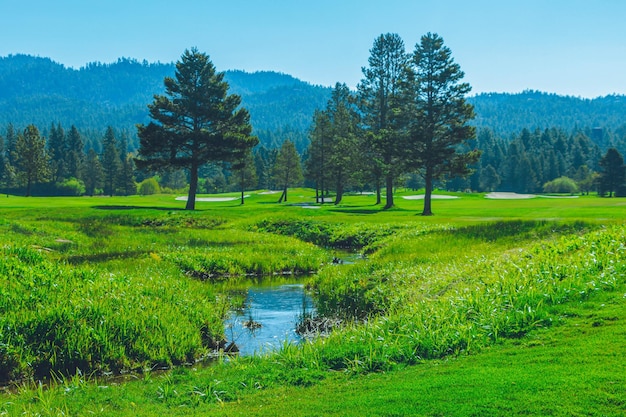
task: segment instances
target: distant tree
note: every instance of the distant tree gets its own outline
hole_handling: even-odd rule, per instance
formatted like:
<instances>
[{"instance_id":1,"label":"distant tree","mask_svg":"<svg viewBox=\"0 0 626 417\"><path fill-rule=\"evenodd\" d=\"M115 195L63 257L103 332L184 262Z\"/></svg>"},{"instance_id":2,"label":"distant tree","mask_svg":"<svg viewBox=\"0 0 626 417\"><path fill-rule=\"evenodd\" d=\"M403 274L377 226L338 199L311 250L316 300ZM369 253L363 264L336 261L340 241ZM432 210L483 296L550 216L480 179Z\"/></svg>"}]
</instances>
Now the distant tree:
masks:
<instances>
[{"instance_id":1,"label":"distant tree","mask_svg":"<svg viewBox=\"0 0 626 417\"><path fill-rule=\"evenodd\" d=\"M121 167L117 181L120 190L122 194L126 196L131 195L135 195L137 192L137 186L135 180L135 174L134 159L132 154L128 153L121 163Z\"/></svg>"},{"instance_id":2,"label":"distant tree","mask_svg":"<svg viewBox=\"0 0 626 417\"><path fill-rule=\"evenodd\" d=\"M121 132L119 140L117 142L117 148L119 153L119 157L121 161L123 161L127 158L129 151L129 141L128 137L125 132Z\"/></svg>"},{"instance_id":3,"label":"distant tree","mask_svg":"<svg viewBox=\"0 0 626 417\"><path fill-rule=\"evenodd\" d=\"M599 174L600 174L598 179L600 194L603 195L607 192L609 197L611 197L626 184L626 167L624 164L624 157L614 148L609 148L606 153L601 159L599 163L601 169Z\"/></svg>"},{"instance_id":4,"label":"distant tree","mask_svg":"<svg viewBox=\"0 0 626 417\"><path fill-rule=\"evenodd\" d=\"M574 176L574 180L575 180L578 186L580 191L584 194L589 194L593 189L594 185L597 181L598 174L591 170L589 168L587 165L583 165L579 167Z\"/></svg>"},{"instance_id":5,"label":"distant tree","mask_svg":"<svg viewBox=\"0 0 626 417\"><path fill-rule=\"evenodd\" d=\"M335 205L341 201L345 187L358 167L359 137L357 132L359 120L358 114L353 104L353 100L347 85L337 83L325 110L321 112L316 112L311 133L311 142L306 163L307 176L315 181L317 189L321 188L323 196L327 184L333 188L336 194ZM320 193L316 193L318 203Z\"/></svg>"},{"instance_id":6,"label":"distant tree","mask_svg":"<svg viewBox=\"0 0 626 417\"><path fill-rule=\"evenodd\" d=\"M328 168L327 170L331 131L331 126L329 117L327 112L318 110L314 113L313 120L309 136L310 138L310 144L307 153L307 158L305 162L305 167L306 177L315 183L316 203L324 203L324 194L327 189L328 179Z\"/></svg>"},{"instance_id":7,"label":"distant tree","mask_svg":"<svg viewBox=\"0 0 626 417\"><path fill-rule=\"evenodd\" d=\"M47 180L50 174L49 157L46 151L46 143L45 138L41 137L38 129L34 125L30 125L25 128L24 133L18 135L12 157L14 161L17 177L20 184L26 188L25 195L30 197L32 185Z\"/></svg>"},{"instance_id":8,"label":"distant tree","mask_svg":"<svg viewBox=\"0 0 626 417\"><path fill-rule=\"evenodd\" d=\"M95 195L97 191L104 184L104 172L99 158L94 149L90 149L87 155L85 166L83 179L85 186L85 191L87 195L91 196Z\"/></svg>"},{"instance_id":9,"label":"distant tree","mask_svg":"<svg viewBox=\"0 0 626 417\"><path fill-rule=\"evenodd\" d=\"M257 184L256 169L254 159L251 150L248 149L238 156L231 166L232 172L232 180L238 187L241 193L241 204L244 205L245 191L247 189L253 189Z\"/></svg>"},{"instance_id":10,"label":"distant tree","mask_svg":"<svg viewBox=\"0 0 626 417\"><path fill-rule=\"evenodd\" d=\"M285 140L282 145L278 153L274 167L274 179L276 183L283 191L278 202L287 201L287 191L289 187L299 185L303 180L302 168L301 167L300 158L293 143L289 140Z\"/></svg>"},{"instance_id":11,"label":"distant tree","mask_svg":"<svg viewBox=\"0 0 626 417\"><path fill-rule=\"evenodd\" d=\"M187 178L183 169L179 169L175 170L167 170L162 173L160 184L162 187L167 188L173 190L181 190L185 188L187 184Z\"/></svg>"},{"instance_id":12,"label":"distant tree","mask_svg":"<svg viewBox=\"0 0 626 417\"><path fill-rule=\"evenodd\" d=\"M452 58L450 49L444 46L443 39L436 34L428 33L422 37L420 43L416 45L412 60L415 70L414 80L411 84L414 97L411 137L410 151L414 166L418 168L424 177L425 185L425 195L422 215L432 215L431 202L434 181L446 177L466 176L471 173L469 165L477 162L480 156L480 151L459 152L459 146L468 140L475 137L475 128L468 123L474 116L473 107L465 99L471 88L469 84L460 82L465 75Z\"/></svg>"},{"instance_id":13,"label":"distant tree","mask_svg":"<svg viewBox=\"0 0 626 417\"><path fill-rule=\"evenodd\" d=\"M409 60L403 40L396 34L388 33L379 36L375 40L368 59L369 67L362 69L364 77L357 87L358 91L359 105L362 114L366 138L363 151L369 160L368 165L371 170L377 190L377 204L380 204L381 192L381 180L385 179L386 201L385 208L390 208L394 205L393 196L394 179L405 169L403 165L406 155L406 150L401 120L396 117L404 105L403 84L407 82Z\"/></svg>"},{"instance_id":14,"label":"distant tree","mask_svg":"<svg viewBox=\"0 0 626 417\"><path fill-rule=\"evenodd\" d=\"M269 149L259 145L254 152L254 159L257 181L256 189L269 189L273 188L272 172L272 168L274 164L277 152L277 149Z\"/></svg>"},{"instance_id":15,"label":"distant tree","mask_svg":"<svg viewBox=\"0 0 626 417\"><path fill-rule=\"evenodd\" d=\"M195 207L195 198L198 187L198 171L201 165L214 161L232 161L239 151L251 149L258 143L258 139L251 135L252 128L249 121L249 115L246 109L240 107L241 97L227 94L229 86L224 80L224 73L218 73L207 55L199 52L195 49L186 50L177 64L175 78L165 77L164 81L166 92L166 96L156 95L149 107L151 117L155 122L137 127L140 140L139 154L136 161L139 168L157 170L183 168L188 170L190 181L186 209L192 211Z\"/></svg>"},{"instance_id":16,"label":"distant tree","mask_svg":"<svg viewBox=\"0 0 626 417\"><path fill-rule=\"evenodd\" d=\"M119 156L119 152L117 142L113 128L109 126L106 131L105 135L102 142L102 150L101 163L104 176L104 194L112 196L114 195L119 179L122 163Z\"/></svg>"},{"instance_id":17,"label":"distant tree","mask_svg":"<svg viewBox=\"0 0 626 417\"><path fill-rule=\"evenodd\" d=\"M73 124L67 136L67 152L65 156L65 165L68 178L82 178L85 158L84 148L84 144L77 128Z\"/></svg>"},{"instance_id":18,"label":"distant tree","mask_svg":"<svg viewBox=\"0 0 626 417\"><path fill-rule=\"evenodd\" d=\"M495 191L500 184L501 180L495 168L491 165L488 165L480 170L480 189L484 191Z\"/></svg>"},{"instance_id":19,"label":"distant tree","mask_svg":"<svg viewBox=\"0 0 626 417\"><path fill-rule=\"evenodd\" d=\"M6 157L4 143L4 139L2 135L0 135L0 189L7 186L9 173L9 167L8 160Z\"/></svg>"},{"instance_id":20,"label":"distant tree","mask_svg":"<svg viewBox=\"0 0 626 417\"><path fill-rule=\"evenodd\" d=\"M14 165L15 161L14 160L16 141L17 143L17 135L15 131L14 127L10 122L6 129L5 144L7 160L9 165Z\"/></svg>"},{"instance_id":21,"label":"distant tree","mask_svg":"<svg viewBox=\"0 0 626 417\"><path fill-rule=\"evenodd\" d=\"M67 154L67 150L65 133L60 123L56 126L53 124L51 125L48 140L48 154L50 158L51 177L51 181L55 183L62 181L66 175L66 168L65 161Z\"/></svg>"},{"instance_id":22,"label":"distant tree","mask_svg":"<svg viewBox=\"0 0 626 417\"><path fill-rule=\"evenodd\" d=\"M331 131L328 161L329 178L332 182L336 194L335 205L341 202L345 187L359 167L359 134L358 130L359 116L353 105L353 100L350 92L346 84L337 83L333 91L326 110L329 117ZM397 175L397 171L393 176Z\"/></svg>"}]
</instances>

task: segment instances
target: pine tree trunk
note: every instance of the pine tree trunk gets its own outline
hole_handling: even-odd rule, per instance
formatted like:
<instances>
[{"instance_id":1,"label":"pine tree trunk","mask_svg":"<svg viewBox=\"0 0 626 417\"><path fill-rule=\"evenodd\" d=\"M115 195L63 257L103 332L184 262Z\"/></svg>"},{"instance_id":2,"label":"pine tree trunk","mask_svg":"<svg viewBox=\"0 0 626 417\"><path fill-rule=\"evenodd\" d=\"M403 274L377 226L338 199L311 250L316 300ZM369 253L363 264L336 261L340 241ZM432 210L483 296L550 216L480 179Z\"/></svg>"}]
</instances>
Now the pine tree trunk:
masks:
<instances>
[{"instance_id":1,"label":"pine tree trunk","mask_svg":"<svg viewBox=\"0 0 626 417\"><path fill-rule=\"evenodd\" d=\"M244 168L242 168L241 181L241 205L244 205L244 201L245 183L245 177Z\"/></svg>"},{"instance_id":2,"label":"pine tree trunk","mask_svg":"<svg viewBox=\"0 0 626 417\"><path fill-rule=\"evenodd\" d=\"M338 180L336 187L336 196L334 204L336 205L340 203L342 199L343 195L343 185L340 180L339 182Z\"/></svg>"},{"instance_id":3,"label":"pine tree trunk","mask_svg":"<svg viewBox=\"0 0 626 417\"><path fill-rule=\"evenodd\" d=\"M433 216L431 205L432 190L433 184L432 174L427 167L425 178L425 187L424 206L422 214L424 216Z\"/></svg>"},{"instance_id":4,"label":"pine tree trunk","mask_svg":"<svg viewBox=\"0 0 626 417\"><path fill-rule=\"evenodd\" d=\"M394 206L393 195L393 178L390 174L386 176L386 204L384 208L385 209L389 209L393 207Z\"/></svg>"},{"instance_id":5,"label":"pine tree trunk","mask_svg":"<svg viewBox=\"0 0 626 417\"><path fill-rule=\"evenodd\" d=\"M193 163L190 170L190 182L188 196L186 205L185 210L195 210L195 201L197 189L198 181L198 164Z\"/></svg>"}]
</instances>

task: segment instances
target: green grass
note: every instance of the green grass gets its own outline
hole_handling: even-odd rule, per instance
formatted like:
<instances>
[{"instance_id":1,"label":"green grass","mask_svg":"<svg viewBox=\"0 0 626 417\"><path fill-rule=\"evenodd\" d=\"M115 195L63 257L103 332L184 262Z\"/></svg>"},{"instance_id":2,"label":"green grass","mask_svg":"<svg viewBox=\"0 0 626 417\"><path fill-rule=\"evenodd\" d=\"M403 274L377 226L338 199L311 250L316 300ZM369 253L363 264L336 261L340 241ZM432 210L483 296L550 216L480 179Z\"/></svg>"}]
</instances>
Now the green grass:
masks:
<instances>
[{"instance_id":1,"label":"green grass","mask_svg":"<svg viewBox=\"0 0 626 417\"><path fill-rule=\"evenodd\" d=\"M486 200L480 195L459 194L458 200L434 200L435 217L421 217L421 202L397 198L397 207L383 212L371 196L347 196L343 205L308 209L297 204L313 203L312 190L291 191L289 204L275 204L276 195L253 194L242 207L238 202L199 203L197 212L180 211L182 205L170 196L95 198L0 198L0 270L2 298L0 305L0 378L52 376L58 380L49 390L27 381L0 398L0 414L45 415L278 415L524 415L622 415L625 401L617 387L624 384L623 350L626 237L623 216L624 200L584 197L576 199ZM102 372L139 369L191 362L205 355L223 335L221 320L229 304L239 302L228 294L260 276L313 271L320 272L309 281L320 314L341 318L344 324L328 336L302 345L287 345L268 357L240 358L210 367L178 367L164 374L140 373L122 384L103 378ZM368 258L353 265L329 265L335 246L359 249ZM598 345L606 337L604 352Z\"/></svg>"}]
</instances>

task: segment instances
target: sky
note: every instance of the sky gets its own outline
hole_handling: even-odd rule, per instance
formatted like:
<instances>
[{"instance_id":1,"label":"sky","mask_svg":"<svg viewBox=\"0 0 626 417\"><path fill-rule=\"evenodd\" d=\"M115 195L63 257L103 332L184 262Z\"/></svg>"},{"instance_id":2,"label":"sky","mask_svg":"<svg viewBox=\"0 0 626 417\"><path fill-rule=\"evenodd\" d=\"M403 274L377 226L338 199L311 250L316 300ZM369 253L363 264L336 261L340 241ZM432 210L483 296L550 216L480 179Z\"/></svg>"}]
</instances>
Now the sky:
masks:
<instances>
[{"instance_id":1,"label":"sky","mask_svg":"<svg viewBox=\"0 0 626 417\"><path fill-rule=\"evenodd\" d=\"M122 57L163 63L176 62L185 50L193 47L208 54L218 70L275 71L291 75L309 83L328 86L341 82L354 89L362 77L374 39L384 33L397 33L404 41L408 52L412 52L422 36L430 32L440 35L465 74L464 80L472 86L472 94L532 90L587 98L626 93L626 0L268 0L0 0L0 57L16 54L26 54L49 58L68 67L79 68L91 62L111 63Z\"/></svg>"}]
</instances>

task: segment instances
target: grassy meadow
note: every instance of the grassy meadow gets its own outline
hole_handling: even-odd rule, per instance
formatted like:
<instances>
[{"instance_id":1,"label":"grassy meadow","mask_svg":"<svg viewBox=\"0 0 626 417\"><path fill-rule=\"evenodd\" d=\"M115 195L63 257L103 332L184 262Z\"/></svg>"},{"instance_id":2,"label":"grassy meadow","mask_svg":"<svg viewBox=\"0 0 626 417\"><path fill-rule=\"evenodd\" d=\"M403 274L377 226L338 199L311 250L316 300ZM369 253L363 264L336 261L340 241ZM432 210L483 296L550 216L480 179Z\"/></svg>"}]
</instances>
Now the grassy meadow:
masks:
<instances>
[{"instance_id":1,"label":"grassy meadow","mask_svg":"<svg viewBox=\"0 0 626 417\"><path fill-rule=\"evenodd\" d=\"M434 217L420 217L422 201L401 198L415 192L398 192L394 209L383 211L371 195L347 195L341 205L315 205L312 189L290 190L288 203L277 204L278 194L253 192L245 201L198 201L194 212L183 211L184 203L169 195L142 197L27 198L12 196L0 198L0 379L6 387L0 395L0 415L54 416L83 415L462 415L624 415L625 411L626 298L626 200L595 197L491 200L480 194L456 194L457 199L433 200ZM223 325L224 315L243 301L234 290L256 281L295 275L305 275L320 318L333 318L338 323L330 334L299 345L286 344L278 351L255 357L228 357L219 353L228 342ZM335 248L360 252L365 260L349 265L332 265Z\"/></svg>"}]
</instances>

